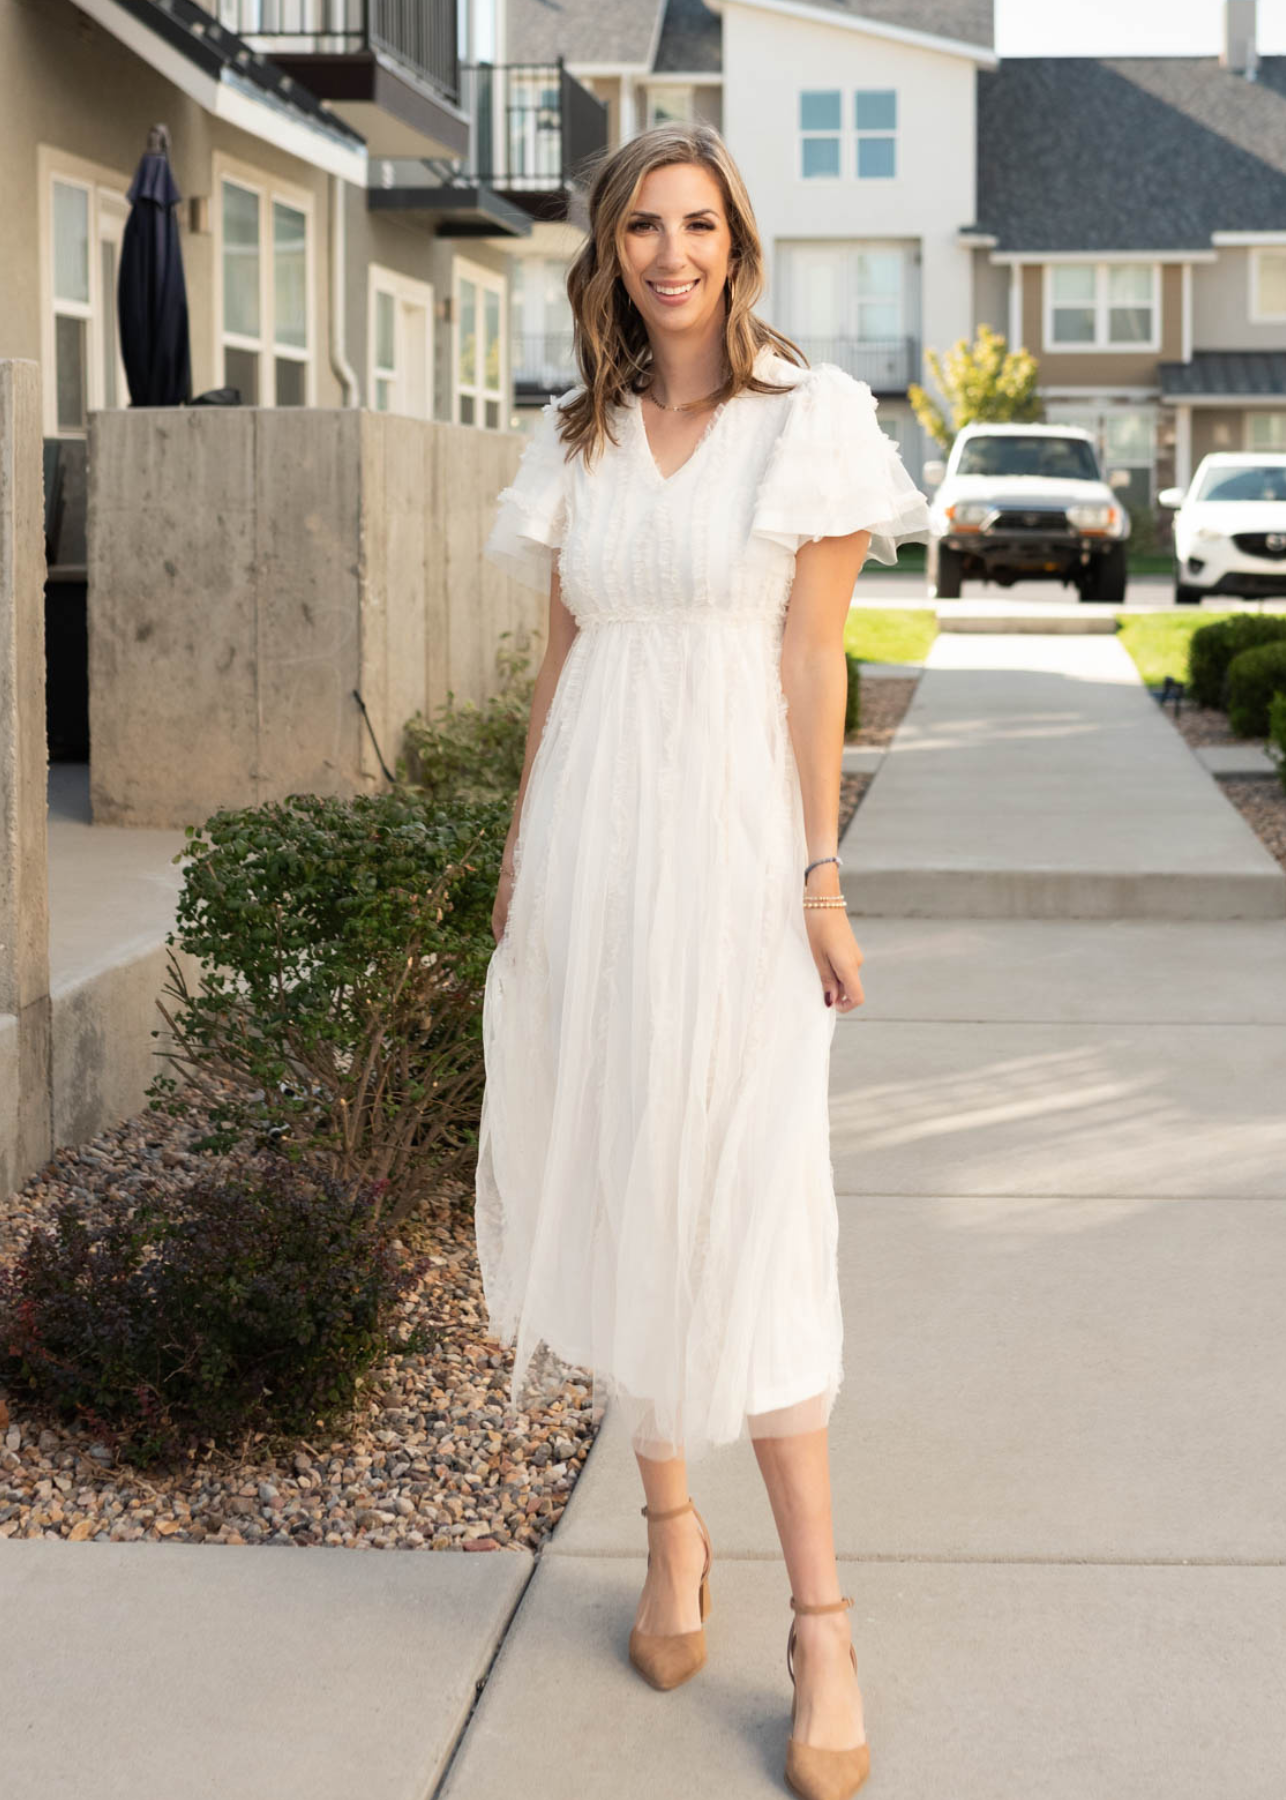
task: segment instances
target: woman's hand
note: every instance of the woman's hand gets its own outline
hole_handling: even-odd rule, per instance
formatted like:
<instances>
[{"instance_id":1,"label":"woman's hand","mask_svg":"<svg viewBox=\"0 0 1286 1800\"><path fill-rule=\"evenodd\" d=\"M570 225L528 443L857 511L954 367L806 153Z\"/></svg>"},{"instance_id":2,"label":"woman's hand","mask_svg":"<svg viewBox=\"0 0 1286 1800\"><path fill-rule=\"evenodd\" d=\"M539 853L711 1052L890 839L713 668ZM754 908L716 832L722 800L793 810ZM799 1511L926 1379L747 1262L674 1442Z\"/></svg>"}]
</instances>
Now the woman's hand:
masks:
<instances>
[{"instance_id":1,"label":"woman's hand","mask_svg":"<svg viewBox=\"0 0 1286 1800\"><path fill-rule=\"evenodd\" d=\"M491 926L495 942L498 946L506 928L513 890L514 874L512 867L506 862L502 864L495 900L491 917Z\"/></svg>"},{"instance_id":2,"label":"woman's hand","mask_svg":"<svg viewBox=\"0 0 1286 1800\"><path fill-rule=\"evenodd\" d=\"M823 986L825 1003L836 1007L839 1012L847 1012L864 1002L864 995L860 974L864 956L854 937L846 912L837 908L804 908L810 946Z\"/></svg>"}]
</instances>

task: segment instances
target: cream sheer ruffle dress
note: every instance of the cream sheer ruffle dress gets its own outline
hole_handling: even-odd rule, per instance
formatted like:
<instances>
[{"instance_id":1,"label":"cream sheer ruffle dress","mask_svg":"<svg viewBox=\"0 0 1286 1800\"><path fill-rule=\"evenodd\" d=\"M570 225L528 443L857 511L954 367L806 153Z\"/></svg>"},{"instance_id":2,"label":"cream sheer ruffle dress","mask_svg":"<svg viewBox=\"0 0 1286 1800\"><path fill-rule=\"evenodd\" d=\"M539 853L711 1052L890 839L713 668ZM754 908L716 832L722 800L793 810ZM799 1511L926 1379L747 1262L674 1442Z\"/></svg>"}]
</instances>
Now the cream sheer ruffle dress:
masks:
<instances>
[{"instance_id":1,"label":"cream sheer ruffle dress","mask_svg":"<svg viewBox=\"0 0 1286 1800\"><path fill-rule=\"evenodd\" d=\"M514 854L515 879L507 925L488 968L483 1017L486 1075L476 1180L476 1232L491 1333L515 1350L510 1406L539 1405L575 1365L592 1373L594 1397L623 1407L634 1445L645 1455L696 1457L737 1437L814 1430L827 1422L842 1379L842 1319L836 1268L837 1214L829 1149L828 1066L837 1013L825 1005L800 902L808 846L780 672L781 635L800 544L869 528L872 558L893 562L898 542L927 536L927 507L878 422L871 390L831 364L802 371L764 346L755 365L782 393L739 396L715 410L691 458L668 479L655 466L636 396L612 415L615 434L590 471L557 440L557 399L545 406L512 485L501 494L485 555L545 594L556 554L563 599L578 621L532 764Z\"/></svg>"}]
</instances>

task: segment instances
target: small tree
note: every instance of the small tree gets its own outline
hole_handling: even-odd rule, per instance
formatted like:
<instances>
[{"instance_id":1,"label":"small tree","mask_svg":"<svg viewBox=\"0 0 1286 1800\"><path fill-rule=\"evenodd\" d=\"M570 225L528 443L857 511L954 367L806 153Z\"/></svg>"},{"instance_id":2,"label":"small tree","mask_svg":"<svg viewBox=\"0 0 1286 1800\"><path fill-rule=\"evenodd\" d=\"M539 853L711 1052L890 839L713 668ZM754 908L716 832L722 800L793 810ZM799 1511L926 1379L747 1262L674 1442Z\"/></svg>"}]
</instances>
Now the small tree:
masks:
<instances>
[{"instance_id":1,"label":"small tree","mask_svg":"<svg viewBox=\"0 0 1286 1800\"><path fill-rule=\"evenodd\" d=\"M950 418L922 386L911 384L908 393L917 419L929 435L948 453L959 430L974 422L1030 422L1043 417L1043 405L1037 390L1038 362L1026 349L1009 350L1005 337L983 323L972 346L961 337L943 359L931 348L925 356L934 379L950 409Z\"/></svg>"}]
</instances>

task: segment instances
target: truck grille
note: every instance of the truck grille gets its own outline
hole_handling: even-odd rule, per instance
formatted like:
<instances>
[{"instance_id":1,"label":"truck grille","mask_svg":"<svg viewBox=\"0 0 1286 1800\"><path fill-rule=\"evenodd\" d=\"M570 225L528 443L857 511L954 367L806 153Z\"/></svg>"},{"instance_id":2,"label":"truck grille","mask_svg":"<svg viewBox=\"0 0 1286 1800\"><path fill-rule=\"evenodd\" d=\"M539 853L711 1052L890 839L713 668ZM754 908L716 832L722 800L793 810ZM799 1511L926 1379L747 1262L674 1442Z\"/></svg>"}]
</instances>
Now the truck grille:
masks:
<instances>
[{"instance_id":1,"label":"truck grille","mask_svg":"<svg viewBox=\"0 0 1286 1800\"><path fill-rule=\"evenodd\" d=\"M1286 530L1276 532L1237 533L1232 540L1236 548L1242 553L1272 560L1286 560Z\"/></svg>"},{"instance_id":2,"label":"truck grille","mask_svg":"<svg viewBox=\"0 0 1286 1800\"><path fill-rule=\"evenodd\" d=\"M1065 512L1057 509L1030 509L1005 507L998 509L991 529L1009 533L1066 534L1069 528Z\"/></svg>"}]
</instances>

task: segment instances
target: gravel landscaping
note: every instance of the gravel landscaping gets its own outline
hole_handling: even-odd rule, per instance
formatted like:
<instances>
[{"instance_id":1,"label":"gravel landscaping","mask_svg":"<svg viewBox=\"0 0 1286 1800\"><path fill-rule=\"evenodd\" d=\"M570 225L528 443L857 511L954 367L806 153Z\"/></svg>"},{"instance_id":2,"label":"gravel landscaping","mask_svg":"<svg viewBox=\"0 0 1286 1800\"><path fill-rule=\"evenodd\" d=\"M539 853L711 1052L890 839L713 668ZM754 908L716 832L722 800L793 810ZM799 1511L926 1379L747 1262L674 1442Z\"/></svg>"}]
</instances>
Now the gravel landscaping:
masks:
<instances>
[{"instance_id":1,"label":"gravel landscaping","mask_svg":"<svg viewBox=\"0 0 1286 1800\"><path fill-rule=\"evenodd\" d=\"M845 737L846 746L887 749L910 704L919 680L919 672L910 677L861 677L861 727ZM839 833L842 837L874 778L871 772L847 772L841 775Z\"/></svg>"},{"instance_id":2,"label":"gravel landscaping","mask_svg":"<svg viewBox=\"0 0 1286 1800\"><path fill-rule=\"evenodd\" d=\"M512 1358L484 1335L485 1312L470 1215L462 1205L402 1228L407 1248L431 1255L434 1266L407 1315L424 1318L438 1339L434 1354L394 1358L367 1383L367 1400L349 1433L271 1456L251 1442L234 1453L207 1451L176 1472L135 1471L85 1428L27 1417L15 1395L0 1391L0 1537L317 1545L389 1549L537 1549L558 1522L602 1417L591 1413L591 1385L573 1379L540 1413L524 1414L516 1431L505 1426L503 1412ZM0 1209L0 1260L10 1261L61 1197L77 1196L95 1223L150 1190L177 1193L212 1168L212 1155L191 1150L197 1129L145 1111L79 1147L62 1150Z\"/></svg>"}]
</instances>

